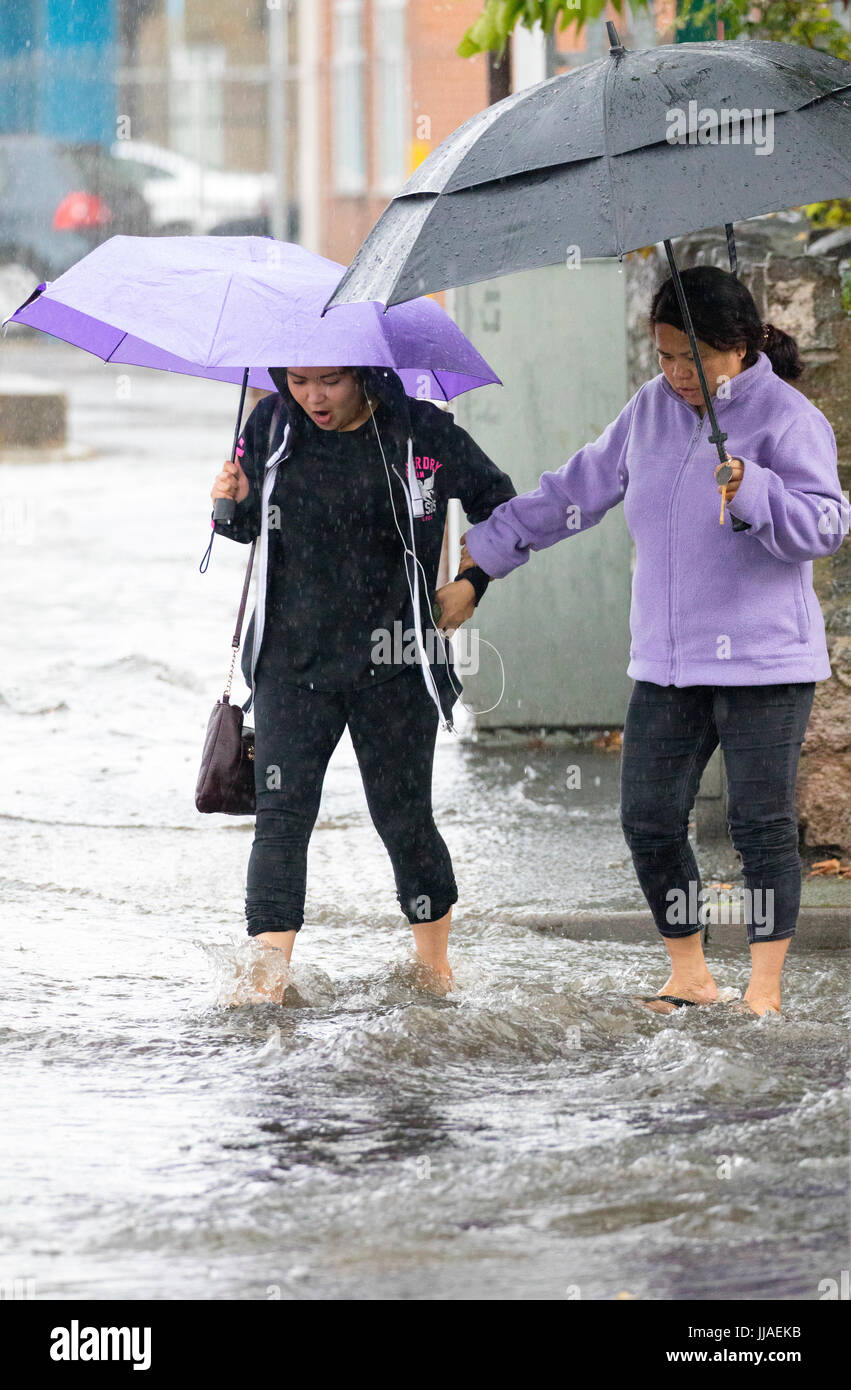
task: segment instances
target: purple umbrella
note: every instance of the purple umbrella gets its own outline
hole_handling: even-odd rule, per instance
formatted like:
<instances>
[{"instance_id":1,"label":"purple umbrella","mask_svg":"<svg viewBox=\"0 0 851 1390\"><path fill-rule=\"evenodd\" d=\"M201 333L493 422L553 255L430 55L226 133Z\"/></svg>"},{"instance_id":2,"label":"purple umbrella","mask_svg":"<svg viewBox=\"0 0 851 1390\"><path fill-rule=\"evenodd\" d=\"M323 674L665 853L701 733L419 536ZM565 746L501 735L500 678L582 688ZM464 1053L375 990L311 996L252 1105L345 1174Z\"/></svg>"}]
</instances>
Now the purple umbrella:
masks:
<instances>
[{"instance_id":1,"label":"purple umbrella","mask_svg":"<svg viewBox=\"0 0 851 1390\"><path fill-rule=\"evenodd\" d=\"M446 401L476 387L501 381L437 302L423 296L387 311L372 303L356 304L322 318L322 310L346 267L292 244L262 237L114 237L103 243L54 281L40 285L23 305L4 321L29 325L83 348L109 362L148 367L274 390L267 366L385 366L397 371L409 395Z\"/></svg>"},{"instance_id":2,"label":"purple umbrella","mask_svg":"<svg viewBox=\"0 0 851 1390\"><path fill-rule=\"evenodd\" d=\"M82 348L110 362L148 367L242 384L231 456L235 459L247 385L274 391L267 367L370 366L395 369L409 395L444 400L500 380L452 320L435 301L423 296L386 313L375 303L354 304L343 313L322 317L323 308L346 268L297 245L263 237L115 237L100 245L53 282L40 284L27 301L4 321L29 325ZM229 499L216 500L213 519L231 522L235 504Z\"/></svg>"}]
</instances>

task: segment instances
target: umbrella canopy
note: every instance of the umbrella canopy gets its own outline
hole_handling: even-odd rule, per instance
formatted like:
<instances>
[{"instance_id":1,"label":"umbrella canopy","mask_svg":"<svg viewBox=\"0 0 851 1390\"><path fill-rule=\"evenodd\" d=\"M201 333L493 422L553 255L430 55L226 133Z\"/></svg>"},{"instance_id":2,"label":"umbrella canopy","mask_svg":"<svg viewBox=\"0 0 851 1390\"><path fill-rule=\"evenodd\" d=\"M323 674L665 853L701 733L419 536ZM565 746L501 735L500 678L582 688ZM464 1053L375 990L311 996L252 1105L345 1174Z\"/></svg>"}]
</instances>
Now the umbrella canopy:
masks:
<instances>
[{"instance_id":1,"label":"umbrella canopy","mask_svg":"<svg viewBox=\"0 0 851 1390\"><path fill-rule=\"evenodd\" d=\"M477 114L454 132L423 162L379 219L328 302L327 308L366 300L394 306L416 295L562 261L575 246L583 257L614 256L690 232L805 203L846 195L851 185L851 93L849 64L817 50L771 41L728 41L670 45L630 52L616 43L607 57L514 94Z\"/></svg>"},{"instance_id":2,"label":"umbrella canopy","mask_svg":"<svg viewBox=\"0 0 851 1390\"><path fill-rule=\"evenodd\" d=\"M80 347L109 362L148 367L230 382L247 384L273 392L268 366L385 366L397 371L409 394L443 401L499 379L438 303L425 297L385 315L373 304L354 305L344 313L322 319L322 309L345 267L293 244L262 237L147 237L113 236L54 281L42 285L5 321L29 325Z\"/></svg>"}]
</instances>

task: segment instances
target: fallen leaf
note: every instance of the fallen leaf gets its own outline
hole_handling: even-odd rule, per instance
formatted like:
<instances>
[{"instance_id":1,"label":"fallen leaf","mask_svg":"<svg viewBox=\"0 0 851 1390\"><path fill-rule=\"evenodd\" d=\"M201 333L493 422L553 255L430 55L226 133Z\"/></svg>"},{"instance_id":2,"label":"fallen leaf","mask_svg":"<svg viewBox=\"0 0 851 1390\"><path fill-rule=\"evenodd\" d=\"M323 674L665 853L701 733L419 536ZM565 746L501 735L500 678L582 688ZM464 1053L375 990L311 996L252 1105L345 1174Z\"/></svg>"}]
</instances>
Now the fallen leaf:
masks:
<instances>
[{"instance_id":1,"label":"fallen leaf","mask_svg":"<svg viewBox=\"0 0 851 1390\"><path fill-rule=\"evenodd\" d=\"M592 742L596 749L603 751L619 751L622 746L622 730L607 731Z\"/></svg>"},{"instance_id":2,"label":"fallen leaf","mask_svg":"<svg viewBox=\"0 0 851 1390\"><path fill-rule=\"evenodd\" d=\"M813 864L808 877L823 876L837 876L840 872L841 867L839 859L828 859Z\"/></svg>"}]
</instances>

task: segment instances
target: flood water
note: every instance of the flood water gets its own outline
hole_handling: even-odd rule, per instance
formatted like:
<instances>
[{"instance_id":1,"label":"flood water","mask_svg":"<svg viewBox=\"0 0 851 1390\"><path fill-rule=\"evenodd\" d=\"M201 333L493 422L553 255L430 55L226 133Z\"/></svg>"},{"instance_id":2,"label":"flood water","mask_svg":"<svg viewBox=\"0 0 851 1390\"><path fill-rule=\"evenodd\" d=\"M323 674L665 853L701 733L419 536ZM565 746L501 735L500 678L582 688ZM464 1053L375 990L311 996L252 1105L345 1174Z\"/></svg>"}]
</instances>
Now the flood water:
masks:
<instances>
[{"instance_id":1,"label":"flood water","mask_svg":"<svg viewBox=\"0 0 851 1390\"><path fill-rule=\"evenodd\" d=\"M307 923L295 947L293 984L284 1005L225 1006L251 950L244 935L243 890L253 822L196 813L193 789L208 712L222 688L247 550L217 539L207 575L197 572L209 535L209 485L231 445L236 389L131 370L120 387L114 370L59 344L7 340L0 348L5 369L42 372L70 391L70 437L93 451L78 461L0 465L5 512L2 564L6 650L0 682L3 1104L0 1279L33 1279L39 1299L611 1299L624 1290L641 1299L818 1299L820 1282L847 1268L847 956L794 949L786 967L786 1015L755 1021L721 1006L653 1017L630 1000L665 981L660 946L568 941L524 926L523 912L642 906L617 819L617 755L543 746L483 747L442 736L435 768L436 816L454 858L460 893L451 955L457 988L442 1000L418 986L384 851L370 824L349 743L335 753L311 850ZM719 985L745 988L745 947L711 952ZM566 792L566 768L579 762L583 790Z\"/></svg>"}]
</instances>

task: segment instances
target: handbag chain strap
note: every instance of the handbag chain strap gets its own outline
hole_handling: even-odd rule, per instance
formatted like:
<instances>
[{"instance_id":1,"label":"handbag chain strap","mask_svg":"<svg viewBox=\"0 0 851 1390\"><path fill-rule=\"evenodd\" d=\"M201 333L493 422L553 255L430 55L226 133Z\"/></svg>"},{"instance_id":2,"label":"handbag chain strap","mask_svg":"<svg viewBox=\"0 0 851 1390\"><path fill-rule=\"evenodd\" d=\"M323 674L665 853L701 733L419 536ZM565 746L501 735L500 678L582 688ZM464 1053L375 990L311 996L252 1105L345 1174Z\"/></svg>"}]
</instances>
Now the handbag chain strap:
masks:
<instances>
[{"instance_id":1,"label":"handbag chain strap","mask_svg":"<svg viewBox=\"0 0 851 1390\"><path fill-rule=\"evenodd\" d=\"M234 634L232 640L232 647L231 658L222 702L229 702L236 656L241 642L241 633L257 542L256 537L251 547ZM279 396L270 425L268 439L268 453L272 453L272 441L275 434L280 417L283 401ZM262 507L262 486L261 484L260 495Z\"/></svg>"}]
</instances>

